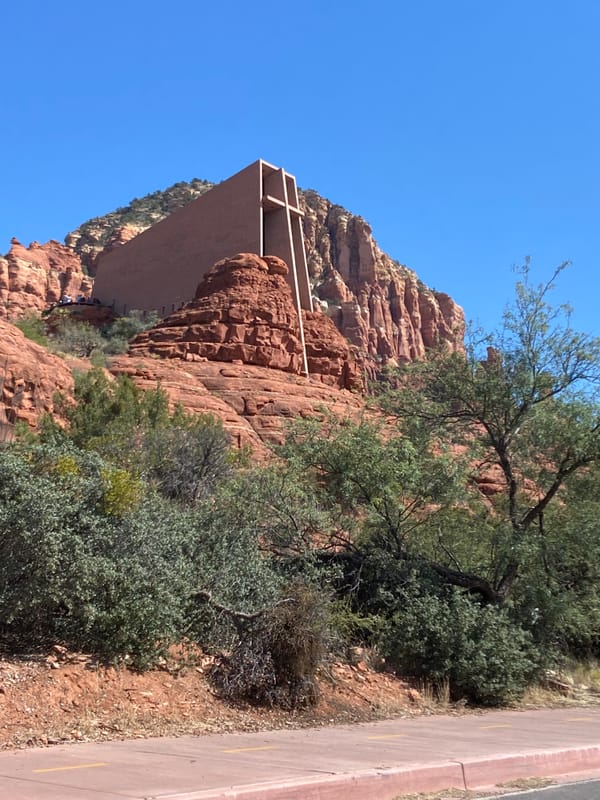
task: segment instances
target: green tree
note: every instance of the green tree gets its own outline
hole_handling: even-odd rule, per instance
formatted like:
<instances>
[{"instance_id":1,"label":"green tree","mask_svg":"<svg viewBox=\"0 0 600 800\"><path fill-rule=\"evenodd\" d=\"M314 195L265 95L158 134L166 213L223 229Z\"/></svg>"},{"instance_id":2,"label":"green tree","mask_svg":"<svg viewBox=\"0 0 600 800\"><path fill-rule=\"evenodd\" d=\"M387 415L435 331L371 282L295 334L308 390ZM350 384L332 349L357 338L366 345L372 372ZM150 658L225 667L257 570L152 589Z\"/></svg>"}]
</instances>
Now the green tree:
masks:
<instances>
[{"instance_id":1,"label":"green tree","mask_svg":"<svg viewBox=\"0 0 600 800\"><path fill-rule=\"evenodd\" d=\"M481 546L481 536L472 522L486 516L482 528L488 554L487 563L480 559L475 570L468 553L461 559L452 549L456 540L464 550L464 537L451 522L442 534L446 553L431 565L445 581L477 593L490 602L503 604L510 598L520 577L526 581L528 570L542 558L543 543L548 537L549 510L566 497L566 488L575 475L590 468L600 457L600 411L595 397L600 383L600 340L572 330L569 307L550 305L548 296L564 266L559 267L547 283L533 286L527 264L517 285L515 302L505 313L502 328L495 335L470 340L465 353L439 353L427 361L408 366L394 375L397 388L382 398L382 406L409 424L427 427L434 441L462 447L473 465L474 479L486 474L492 468L500 469L501 491L485 506L480 493L472 492L471 499L485 511L462 513L462 521Z\"/></svg>"},{"instance_id":2,"label":"green tree","mask_svg":"<svg viewBox=\"0 0 600 800\"><path fill-rule=\"evenodd\" d=\"M462 495L463 461L441 447L434 451L418 429L406 431L365 418L357 422L330 416L323 421L316 419L298 422L292 426L285 446L281 450L292 470L295 482L306 486L317 500L321 509L329 511L330 529L334 545L345 545L350 549L363 548L384 550L390 557L402 559L413 549L418 530L439 513L441 509Z\"/></svg>"},{"instance_id":3,"label":"green tree","mask_svg":"<svg viewBox=\"0 0 600 800\"><path fill-rule=\"evenodd\" d=\"M51 339L53 349L83 358L88 358L95 352L102 352L106 343L98 329L88 323L74 321L70 319L64 319Z\"/></svg>"}]
</instances>

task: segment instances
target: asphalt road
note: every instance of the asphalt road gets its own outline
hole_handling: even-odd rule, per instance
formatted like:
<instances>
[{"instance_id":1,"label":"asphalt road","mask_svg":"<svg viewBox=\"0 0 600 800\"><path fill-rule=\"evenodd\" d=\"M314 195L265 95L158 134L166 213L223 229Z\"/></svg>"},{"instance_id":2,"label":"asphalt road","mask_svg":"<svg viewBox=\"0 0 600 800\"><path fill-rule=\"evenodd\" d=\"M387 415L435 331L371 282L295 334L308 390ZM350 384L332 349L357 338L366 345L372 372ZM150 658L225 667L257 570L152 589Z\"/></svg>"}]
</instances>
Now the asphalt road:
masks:
<instances>
[{"instance_id":1,"label":"asphalt road","mask_svg":"<svg viewBox=\"0 0 600 800\"><path fill-rule=\"evenodd\" d=\"M600 800L600 780L595 780L578 783L552 787L544 789L517 793L508 795L497 796L481 800Z\"/></svg>"},{"instance_id":2,"label":"asphalt road","mask_svg":"<svg viewBox=\"0 0 600 800\"><path fill-rule=\"evenodd\" d=\"M476 789L527 777L555 776L587 772L585 777L600 778L600 708L513 711L395 719L363 725L206 736L73 744L0 753L0 800L340 800L388 800L411 793L439 791L450 787ZM572 800L588 800L585 796L572 795ZM600 800L600 793L588 799Z\"/></svg>"}]
</instances>

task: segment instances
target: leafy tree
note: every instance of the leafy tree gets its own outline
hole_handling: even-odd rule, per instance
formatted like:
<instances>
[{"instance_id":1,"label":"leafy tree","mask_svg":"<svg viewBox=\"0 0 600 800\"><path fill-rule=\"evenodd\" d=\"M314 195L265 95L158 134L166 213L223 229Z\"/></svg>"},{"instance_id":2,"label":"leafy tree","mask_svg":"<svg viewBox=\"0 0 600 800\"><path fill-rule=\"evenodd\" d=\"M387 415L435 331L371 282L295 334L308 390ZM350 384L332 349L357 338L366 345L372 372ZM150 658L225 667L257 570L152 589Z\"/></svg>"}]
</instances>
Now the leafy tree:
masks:
<instances>
[{"instance_id":1,"label":"leafy tree","mask_svg":"<svg viewBox=\"0 0 600 800\"><path fill-rule=\"evenodd\" d=\"M600 383L600 340L572 330L569 307L549 305L548 297L563 267L559 267L547 284L532 285L527 264L518 283L514 305L505 312L503 326L497 334L469 341L466 353L441 353L425 362L407 366L395 376L400 386L381 400L384 407L405 421L426 427L438 443L460 445L470 457L477 478L495 467L501 472L501 491L494 497L484 526L489 545L487 564L477 563L478 572L452 551L453 535L446 536L446 558L431 565L445 581L478 593L490 602L503 603L513 595L519 577L525 577L530 565L541 559L541 547L547 535L548 514L552 506L561 503L566 488L573 477L600 459L600 414L595 395ZM479 493L472 493L472 501L482 501ZM471 536L478 537L478 531L469 525Z\"/></svg>"},{"instance_id":2,"label":"leafy tree","mask_svg":"<svg viewBox=\"0 0 600 800\"><path fill-rule=\"evenodd\" d=\"M294 468L297 481L309 483L322 508L330 511L336 543L352 547L357 545L383 549L392 557L403 558L410 549L417 530L446 504L460 496L462 490L458 476L462 474L462 461L441 449L434 453L418 431L401 435L399 430L365 418L358 422L330 417L323 422L319 420L302 421L292 426L286 443L281 452Z\"/></svg>"},{"instance_id":3,"label":"leafy tree","mask_svg":"<svg viewBox=\"0 0 600 800\"><path fill-rule=\"evenodd\" d=\"M70 319L65 319L60 324L56 332L51 339L53 349L87 359L95 352L104 351L105 341L98 329L89 323L81 322L76 322Z\"/></svg>"},{"instance_id":4,"label":"leafy tree","mask_svg":"<svg viewBox=\"0 0 600 800\"><path fill-rule=\"evenodd\" d=\"M536 544L535 555L527 565L526 579L516 584L513 600L513 614L522 626L528 628L539 642L558 653L567 653L584 658L600 656L600 531L598 523L600 516L600 469L595 465L574 475L561 492L560 501L552 505L546 514L543 530Z\"/></svg>"}]
</instances>

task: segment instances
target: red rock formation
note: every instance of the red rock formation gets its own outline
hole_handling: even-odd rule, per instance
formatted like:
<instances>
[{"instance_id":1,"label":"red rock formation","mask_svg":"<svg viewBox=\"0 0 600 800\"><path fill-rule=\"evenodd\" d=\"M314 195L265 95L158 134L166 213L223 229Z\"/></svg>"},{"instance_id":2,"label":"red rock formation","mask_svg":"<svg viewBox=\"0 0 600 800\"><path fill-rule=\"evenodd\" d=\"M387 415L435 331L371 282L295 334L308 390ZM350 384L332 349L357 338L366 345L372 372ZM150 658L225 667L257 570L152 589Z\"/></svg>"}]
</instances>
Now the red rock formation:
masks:
<instances>
[{"instance_id":1,"label":"red rock formation","mask_svg":"<svg viewBox=\"0 0 600 800\"><path fill-rule=\"evenodd\" d=\"M71 371L64 360L29 340L14 326L0 319L0 423L0 434L6 439L7 423L11 424L17 421L23 421L34 427L42 414L49 413L60 420L60 410L55 403L57 391L70 400L73 395L73 381Z\"/></svg>"},{"instance_id":2,"label":"red rock formation","mask_svg":"<svg viewBox=\"0 0 600 800\"><path fill-rule=\"evenodd\" d=\"M323 307L341 332L356 346L363 357L381 363L396 363L423 357L427 349L438 347L454 350L463 348L464 316L462 310L447 295L431 291L419 281L415 273L394 261L380 250L372 236L371 228L364 220L329 202L314 192L303 192L301 205L305 213L304 222L305 242L310 273L315 283L315 293L323 302Z\"/></svg>"},{"instance_id":3,"label":"red rock formation","mask_svg":"<svg viewBox=\"0 0 600 800\"><path fill-rule=\"evenodd\" d=\"M357 362L348 341L342 337L332 321L320 311L314 312L303 312L303 324L309 376L313 379L329 385L359 391L364 389L364 382L363 371Z\"/></svg>"},{"instance_id":4,"label":"red rock formation","mask_svg":"<svg viewBox=\"0 0 600 800\"><path fill-rule=\"evenodd\" d=\"M309 271L317 298L343 335L359 349L362 363L373 372L383 363L395 363L422 357L428 348L441 346L450 350L459 350L463 347L464 319L462 310L448 296L430 290L420 282L414 272L395 261L381 251L373 238L370 226L361 218L321 197L314 191L300 192L300 204L305 214L303 224ZM196 181L189 184L177 184L169 189L132 202L130 206L86 223L67 237L66 242L78 252L93 275L99 253L140 232L210 188L209 184ZM123 229L124 221L136 220L133 226L130 221Z\"/></svg>"},{"instance_id":5,"label":"red rock formation","mask_svg":"<svg viewBox=\"0 0 600 800\"><path fill-rule=\"evenodd\" d=\"M0 317L11 319L19 318L29 313L38 313L59 300L64 292L75 298L79 294L90 295L93 281L84 274L79 257L69 248L52 239L43 245L33 241L27 248L13 238L11 249L5 257L0 257Z\"/></svg>"},{"instance_id":6,"label":"red rock formation","mask_svg":"<svg viewBox=\"0 0 600 800\"><path fill-rule=\"evenodd\" d=\"M182 309L171 314L154 327L136 337L131 346L131 354L152 354L167 358L180 358L187 361L206 360L264 366L296 374L303 372L301 335L298 317L286 278L288 267L281 259L271 256L260 257L253 254L240 254L218 262L202 279L196 291L195 299ZM328 319L318 312L305 315L305 337L310 374L325 383L343 388L357 388L360 384L359 371L347 343Z\"/></svg>"},{"instance_id":7,"label":"red rock formation","mask_svg":"<svg viewBox=\"0 0 600 800\"><path fill-rule=\"evenodd\" d=\"M227 364L211 361L188 361L184 363L170 359L143 358L138 354L111 358L109 369L114 374L128 374L142 389L154 388L158 383L166 391L173 405L178 403L191 413L210 413L222 420L225 428L231 436L233 445L239 447L251 447L254 458L263 459L273 455L266 445L284 442L288 422L294 419L322 416L324 407L341 417L358 417L364 410L364 402L358 394L326 385L303 376L263 367L238 364Z\"/></svg>"}]
</instances>

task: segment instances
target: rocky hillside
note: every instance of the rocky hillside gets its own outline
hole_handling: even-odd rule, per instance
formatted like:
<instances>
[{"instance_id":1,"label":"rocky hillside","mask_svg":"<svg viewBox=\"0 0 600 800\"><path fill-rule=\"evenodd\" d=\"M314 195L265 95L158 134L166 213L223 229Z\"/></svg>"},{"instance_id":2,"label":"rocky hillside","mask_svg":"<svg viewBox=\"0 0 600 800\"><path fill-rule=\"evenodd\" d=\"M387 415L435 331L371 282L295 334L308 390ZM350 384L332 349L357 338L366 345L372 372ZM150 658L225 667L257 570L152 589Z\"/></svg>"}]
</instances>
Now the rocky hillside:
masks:
<instances>
[{"instance_id":1,"label":"rocky hillside","mask_svg":"<svg viewBox=\"0 0 600 800\"><path fill-rule=\"evenodd\" d=\"M134 198L129 204L103 216L90 219L65 237L65 244L77 253L89 275L95 275L97 258L100 252L127 241L209 190L215 184L197 179L188 182L179 182L163 191L157 191L140 198Z\"/></svg>"},{"instance_id":2,"label":"rocky hillside","mask_svg":"<svg viewBox=\"0 0 600 800\"><path fill-rule=\"evenodd\" d=\"M25 422L34 428L41 415L48 413L60 420L61 410L57 401L60 394L68 403L73 397L73 379L71 369L64 359L50 353L44 348L26 338L16 327L0 319L0 442L11 438L13 427L16 422Z\"/></svg>"},{"instance_id":3,"label":"rocky hillside","mask_svg":"<svg viewBox=\"0 0 600 800\"><path fill-rule=\"evenodd\" d=\"M57 303L64 292L75 298L82 293L89 296L94 280L84 273L80 258L72 249L52 239L43 245L33 241L27 248L13 237L10 250L4 257L0 256L0 316L10 320L20 318L32 313L39 313L50 305Z\"/></svg>"},{"instance_id":4,"label":"rocky hillside","mask_svg":"<svg viewBox=\"0 0 600 800\"><path fill-rule=\"evenodd\" d=\"M253 254L239 254L234 257L221 260L201 279L194 299L183 308L169 315L152 328L138 335L129 348L131 355L158 356L162 358L177 358L189 361L211 361L262 366L298 375L308 372L312 379L342 389L362 389L361 373L347 342L329 318L321 312L302 312L307 361L304 365L300 322L287 280L288 268L284 261L274 256L259 257Z\"/></svg>"},{"instance_id":5,"label":"rocky hillside","mask_svg":"<svg viewBox=\"0 0 600 800\"><path fill-rule=\"evenodd\" d=\"M146 387L159 380L173 400L192 410L217 413L238 444L250 444L257 454L266 443L281 440L286 418L311 415L323 406L351 414L363 407L357 392L381 365L422 357L428 348L440 345L453 350L462 348L463 312L448 296L428 290L411 270L397 263L379 249L366 221L310 191L302 193L305 241L317 311L304 315L303 324L310 378L304 377L299 358L299 326L291 305L282 261L249 256L246 264L230 259L207 275L186 307L166 318L135 342L130 355L113 360L111 367L114 373L125 372ZM56 241L26 247L14 239L6 257L0 257L0 318L4 318L0 337L5 346L4 386L0 406L12 418L34 423L44 410L54 414L53 399L55 389L69 398L73 385L65 362L30 344L7 322L40 311L57 302L62 294L91 294L97 254L121 244L209 189L211 184L196 179L133 201L130 205L83 224L67 237L64 245Z\"/></svg>"},{"instance_id":6,"label":"rocky hillside","mask_svg":"<svg viewBox=\"0 0 600 800\"><path fill-rule=\"evenodd\" d=\"M381 251L373 237L370 226L361 218L323 198L314 191L300 192L300 203L304 213L304 234L309 270L315 296L338 329L374 366L422 357L428 349L438 345L457 350L463 346L464 314L448 295L430 290L418 279L416 274ZM107 215L86 222L66 237L66 245L78 254L90 276L95 273L98 254L129 240L150 226L211 188L212 184L197 179L189 183L178 183L163 192L155 192Z\"/></svg>"}]
</instances>

